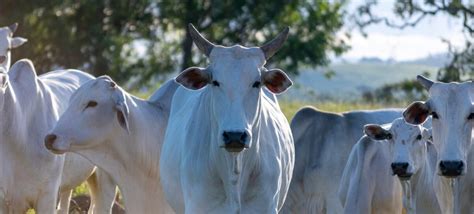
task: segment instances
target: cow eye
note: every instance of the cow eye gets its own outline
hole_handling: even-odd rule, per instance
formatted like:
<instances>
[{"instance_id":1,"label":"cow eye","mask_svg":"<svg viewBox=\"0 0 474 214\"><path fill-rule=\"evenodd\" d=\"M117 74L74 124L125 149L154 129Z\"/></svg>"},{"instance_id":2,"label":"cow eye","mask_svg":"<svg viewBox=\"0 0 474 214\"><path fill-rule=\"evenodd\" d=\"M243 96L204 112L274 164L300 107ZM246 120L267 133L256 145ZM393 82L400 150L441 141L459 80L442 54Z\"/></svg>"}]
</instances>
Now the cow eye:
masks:
<instances>
[{"instance_id":1,"label":"cow eye","mask_svg":"<svg viewBox=\"0 0 474 214\"><path fill-rule=\"evenodd\" d=\"M95 101L89 101L86 107L86 108L93 107L97 106L99 104Z\"/></svg>"},{"instance_id":2,"label":"cow eye","mask_svg":"<svg viewBox=\"0 0 474 214\"><path fill-rule=\"evenodd\" d=\"M433 119L439 119L439 118L436 112L432 112L431 115Z\"/></svg>"},{"instance_id":3,"label":"cow eye","mask_svg":"<svg viewBox=\"0 0 474 214\"><path fill-rule=\"evenodd\" d=\"M255 83L251 86L254 88L259 88L261 86L261 82L259 81L255 81L257 82L253 82Z\"/></svg>"},{"instance_id":4,"label":"cow eye","mask_svg":"<svg viewBox=\"0 0 474 214\"><path fill-rule=\"evenodd\" d=\"M474 119L474 113L471 113L468 117L467 119L470 120Z\"/></svg>"},{"instance_id":5,"label":"cow eye","mask_svg":"<svg viewBox=\"0 0 474 214\"><path fill-rule=\"evenodd\" d=\"M212 80L212 85L218 87L220 86L220 83L218 81L214 80L213 82Z\"/></svg>"},{"instance_id":6,"label":"cow eye","mask_svg":"<svg viewBox=\"0 0 474 214\"><path fill-rule=\"evenodd\" d=\"M418 135L416 138L416 140L421 140L422 139L422 135Z\"/></svg>"}]
</instances>

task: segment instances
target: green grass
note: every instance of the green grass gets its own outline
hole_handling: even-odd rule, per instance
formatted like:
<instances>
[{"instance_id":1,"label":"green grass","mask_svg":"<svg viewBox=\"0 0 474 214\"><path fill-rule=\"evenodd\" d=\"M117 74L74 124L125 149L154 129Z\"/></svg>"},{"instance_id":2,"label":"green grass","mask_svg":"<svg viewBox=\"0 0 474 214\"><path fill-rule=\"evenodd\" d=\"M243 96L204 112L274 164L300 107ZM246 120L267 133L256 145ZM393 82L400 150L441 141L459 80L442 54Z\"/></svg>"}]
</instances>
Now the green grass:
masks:
<instances>
[{"instance_id":1,"label":"green grass","mask_svg":"<svg viewBox=\"0 0 474 214\"><path fill-rule=\"evenodd\" d=\"M356 110L370 110L384 108L389 108L402 107L406 106L406 103L390 104L371 103L353 102L319 102L321 103L316 102L286 101L280 101L280 106L283 112L289 121L293 118L297 111L306 106L311 106L315 107L320 110L332 112L337 112L337 113Z\"/></svg>"}]
</instances>

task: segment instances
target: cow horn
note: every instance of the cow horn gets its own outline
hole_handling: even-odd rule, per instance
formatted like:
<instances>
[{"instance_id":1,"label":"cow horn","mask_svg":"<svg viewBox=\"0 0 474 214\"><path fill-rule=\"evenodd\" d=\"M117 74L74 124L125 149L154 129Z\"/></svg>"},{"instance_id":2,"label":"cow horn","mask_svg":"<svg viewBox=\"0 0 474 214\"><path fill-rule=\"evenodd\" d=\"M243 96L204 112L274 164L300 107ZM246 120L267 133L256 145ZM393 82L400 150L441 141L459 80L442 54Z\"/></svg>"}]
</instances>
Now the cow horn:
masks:
<instances>
[{"instance_id":1,"label":"cow horn","mask_svg":"<svg viewBox=\"0 0 474 214\"><path fill-rule=\"evenodd\" d=\"M259 48L263 51L266 60L267 60L271 57L281 48L283 44L286 40L288 36L289 31L289 27L286 27L276 38L264 45Z\"/></svg>"},{"instance_id":2,"label":"cow horn","mask_svg":"<svg viewBox=\"0 0 474 214\"><path fill-rule=\"evenodd\" d=\"M434 82L425 77L421 75L417 75L417 80L425 89L429 91Z\"/></svg>"},{"instance_id":3,"label":"cow horn","mask_svg":"<svg viewBox=\"0 0 474 214\"><path fill-rule=\"evenodd\" d=\"M16 29L17 31L18 23L13 23L15 24L12 24L9 26L8 27L12 33L15 33Z\"/></svg>"},{"instance_id":4,"label":"cow horn","mask_svg":"<svg viewBox=\"0 0 474 214\"><path fill-rule=\"evenodd\" d=\"M215 46L215 45L202 36L192 24L189 24L188 27L190 35L192 39L200 51L201 51L208 57L209 57L212 50Z\"/></svg>"}]
</instances>

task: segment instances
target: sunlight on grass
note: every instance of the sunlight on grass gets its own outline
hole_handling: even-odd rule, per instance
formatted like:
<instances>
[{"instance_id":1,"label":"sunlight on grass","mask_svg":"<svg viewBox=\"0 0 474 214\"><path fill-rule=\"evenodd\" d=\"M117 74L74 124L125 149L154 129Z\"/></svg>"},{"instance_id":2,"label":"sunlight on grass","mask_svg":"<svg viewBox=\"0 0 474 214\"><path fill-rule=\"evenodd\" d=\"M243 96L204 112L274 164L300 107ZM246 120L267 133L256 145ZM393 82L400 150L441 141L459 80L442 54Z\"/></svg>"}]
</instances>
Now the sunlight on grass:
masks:
<instances>
[{"instance_id":1,"label":"sunlight on grass","mask_svg":"<svg viewBox=\"0 0 474 214\"><path fill-rule=\"evenodd\" d=\"M319 102L321 103L315 102L310 102L288 101L282 100L284 101L280 101L280 106L283 112L290 122L293 117L297 111L306 106L312 106L320 110L324 111L335 112L339 113L342 112L358 110L370 110L384 108L396 108L405 107L407 103L391 104L392 105L385 104L373 103L351 102Z\"/></svg>"}]
</instances>

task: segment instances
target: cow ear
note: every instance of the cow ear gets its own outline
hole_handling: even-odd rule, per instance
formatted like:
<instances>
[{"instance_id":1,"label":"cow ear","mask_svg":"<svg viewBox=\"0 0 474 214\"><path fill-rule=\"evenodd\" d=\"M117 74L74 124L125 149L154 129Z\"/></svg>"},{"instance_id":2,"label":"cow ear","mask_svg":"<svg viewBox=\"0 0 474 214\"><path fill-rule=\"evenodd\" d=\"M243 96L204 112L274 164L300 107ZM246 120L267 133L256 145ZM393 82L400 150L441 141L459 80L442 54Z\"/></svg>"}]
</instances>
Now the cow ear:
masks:
<instances>
[{"instance_id":1,"label":"cow ear","mask_svg":"<svg viewBox=\"0 0 474 214\"><path fill-rule=\"evenodd\" d=\"M12 37L11 44L11 48L16 48L22 45L28 41L26 38L18 37L14 37L13 39Z\"/></svg>"},{"instance_id":2,"label":"cow ear","mask_svg":"<svg viewBox=\"0 0 474 214\"><path fill-rule=\"evenodd\" d=\"M419 101L415 102L414 102L407 107L403 113L403 116L406 122L411 124L418 125L424 123L428 117L430 113L430 110L427 104L423 102Z\"/></svg>"},{"instance_id":3,"label":"cow ear","mask_svg":"<svg viewBox=\"0 0 474 214\"><path fill-rule=\"evenodd\" d=\"M280 94L284 92L293 84L289 77L282 70L278 69L271 69L273 70L264 71L262 75L262 80L263 84L267 87L267 89L276 94Z\"/></svg>"},{"instance_id":4,"label":"cow ear","mask_svg":"<svg viewBox=\"0 0 474 214\"><path fill-rule=\"evenodd\" d=\"M364 133L370 138L374 140L388 140L392 138L392 134L387 130L383 128L379 125L373 124L369 124L364 126Z\"/></svg>"},{"instance_id":5,"label":"cow ear","mask_svg":"<svg viewBox=\"0 0 474 214\"><path fill-rule=\"evenodd\" d=\"M128 133L130 133L128 119L129 114L129 110L128 106L126 102L125 95L121 89L116 86L115 85L114 90L113 99L115 103L115 107L117 119L121 127L125 129Z\"/></svg>"},{"instance_id":6,"label":"cow ear","mask_svg":"<svg viewBox=\"0 0 474 214\"><path fill-rule=\"evenodd\" d=\"M208 84L211 80L211 78L209 74L205 69L196 67L190 67L180 73L175 79L176 82L189 89L193 90L197 90L202 88Z\"/></svg>"}]
</instances>

